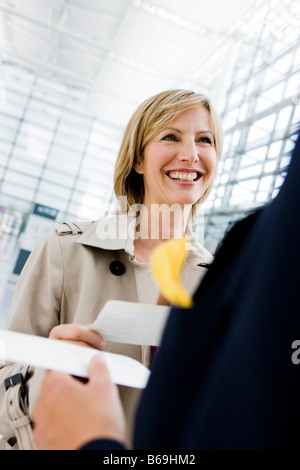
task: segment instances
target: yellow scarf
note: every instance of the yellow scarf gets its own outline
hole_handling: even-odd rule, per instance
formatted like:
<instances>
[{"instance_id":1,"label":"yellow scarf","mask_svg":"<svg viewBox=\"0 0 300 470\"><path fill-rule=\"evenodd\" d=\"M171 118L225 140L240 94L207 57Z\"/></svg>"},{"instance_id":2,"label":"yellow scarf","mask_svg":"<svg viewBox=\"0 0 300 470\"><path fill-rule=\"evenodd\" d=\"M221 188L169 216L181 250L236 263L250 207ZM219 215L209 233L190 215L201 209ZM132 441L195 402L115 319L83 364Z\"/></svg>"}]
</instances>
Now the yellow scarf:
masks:
<instances>
[{"instance_id":1,"label":"yellow scarf","mask_svg":"<svg viewBox=\"0 0 300 470\"><path fill-rule=\"evenodd\" d=\"M151 256L151 264L153 277L157 283L164 298L169 302L174 305L187 308L193 306L193 300L182 284L180 278L182 268L188 252L188 239L186 236L181 239L173 239L163 242L154 249Z\"/></svg>"}]
</instances>

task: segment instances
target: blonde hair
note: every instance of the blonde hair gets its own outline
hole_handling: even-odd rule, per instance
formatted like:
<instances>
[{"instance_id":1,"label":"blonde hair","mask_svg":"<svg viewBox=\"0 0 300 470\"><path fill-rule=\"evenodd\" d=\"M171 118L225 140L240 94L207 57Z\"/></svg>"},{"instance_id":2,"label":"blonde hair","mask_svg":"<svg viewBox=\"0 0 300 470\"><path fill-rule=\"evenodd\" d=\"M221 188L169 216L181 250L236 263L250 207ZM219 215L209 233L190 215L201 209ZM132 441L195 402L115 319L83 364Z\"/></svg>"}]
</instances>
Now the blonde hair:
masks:
<instances>
[{"instance_id":1,"label":"blonde hair","mask_svg":"<svg viewBox=\"0 0 300 470\"><path fill-rule=\"evenodd\" d=\"M129 121L125 130L115 166L114 179L114 190L120 204L121 211L127 211L132 205L143 203L144 197L144 188L143 177L134 170L134 165L142 161L145 148L148 143L180 114L197 106L203 106L209 112L213 131L214 141L218 162L220 158L222 150L223 136L222 127L218 116L210 101L206 96L187 90L167 90L151 97L143 102L136 110ZM212 182L199 200L193 206L193 215L194 213L196 204L202 203L208 195L212 186ZM127 207L122 207L125 195Z\"/></svg>"}]
</instances>

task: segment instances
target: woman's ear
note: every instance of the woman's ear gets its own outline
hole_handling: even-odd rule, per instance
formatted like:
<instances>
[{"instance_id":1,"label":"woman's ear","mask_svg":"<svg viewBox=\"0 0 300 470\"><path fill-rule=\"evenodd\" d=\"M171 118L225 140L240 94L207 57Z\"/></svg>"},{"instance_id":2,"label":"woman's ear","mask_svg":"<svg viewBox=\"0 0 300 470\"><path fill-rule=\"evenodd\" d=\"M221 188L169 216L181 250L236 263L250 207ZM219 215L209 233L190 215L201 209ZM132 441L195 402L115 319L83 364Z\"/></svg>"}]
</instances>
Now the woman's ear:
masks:
<instances>
[{"instance_id":1,"label":"woman's ear","mask_svg":"<svg viewBox=\"0 0 300 470\"><path fill-rule=\"evenodd\" d=\"M142 174L144 173L143 168L143 162L137 162L139 163L135 163L133 166L133 168L138 174Z\"/></svg>"}]
</instances>

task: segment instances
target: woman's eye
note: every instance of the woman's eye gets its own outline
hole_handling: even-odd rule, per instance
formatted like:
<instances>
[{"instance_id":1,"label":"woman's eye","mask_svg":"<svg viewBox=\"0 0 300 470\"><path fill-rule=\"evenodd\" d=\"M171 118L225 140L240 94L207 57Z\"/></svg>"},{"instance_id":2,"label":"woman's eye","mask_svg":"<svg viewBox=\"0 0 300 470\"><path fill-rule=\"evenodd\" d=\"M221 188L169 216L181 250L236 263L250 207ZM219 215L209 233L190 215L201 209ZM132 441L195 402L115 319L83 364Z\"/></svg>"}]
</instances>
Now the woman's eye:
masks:
<instances>
[{"instance_id":1,"label":"woman's eye","mask_svg":"<svg viewBox=\"0 0 300 470\"><path fill-rule=\"evenodd\" d=\"M172 141L176 141L178 140L176 136L172 134L169 134L165 136L161 139L163 140Z\"/></svg>"},{"instance_id":2,"label":"woman's eye","mask_svg":"<svg viewBox=\"0 0 300 470\"><path fill-rule=\"evenodd\" d=\"M198 142L203 143L210 145L212 145L212 141L210 137L204 136L202 138L201 136L198 140Z\"/></svg>"}]
</instances>

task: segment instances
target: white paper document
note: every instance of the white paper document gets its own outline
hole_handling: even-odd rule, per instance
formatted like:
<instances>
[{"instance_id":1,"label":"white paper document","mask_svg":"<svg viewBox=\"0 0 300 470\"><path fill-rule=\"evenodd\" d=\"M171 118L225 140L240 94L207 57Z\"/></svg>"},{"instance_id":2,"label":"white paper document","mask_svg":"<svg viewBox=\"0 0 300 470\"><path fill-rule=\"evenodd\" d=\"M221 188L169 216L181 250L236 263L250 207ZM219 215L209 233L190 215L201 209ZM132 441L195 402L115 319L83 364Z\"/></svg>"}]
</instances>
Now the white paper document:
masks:
<instances>
[{"instance_id":1,"label":"white paper document","mask_svg":"<svg viewBox=\"0 0 300 470\"><path fill-rule=\"evenodd\" d=\"M116 300L110 300L105 305L94 322L91 327L102 335L105 340L115 342L131 344L155 346L159 346L161 341L162 336L169 313L171 307Z\"/></svg>"},{"instance_id":2,"label":"white paper document","mask_svg":"<svg viewBox=\"0 0 300 470\"><path fill-rule=\"evenodd\" d=\"M0 330L0 362L10 362L34 366L36 367L64 372L76 376L86 378L88 377L88 366L92 357L100 352L98 350L73 344L67 342L26 334L4 330ZM126 356L102 351L101 353L104 357L112 380L116 384L134 387L135 388L143 388L146 386L150 373L148 369L136 360Z\"/></svg>"}]
</instances>

